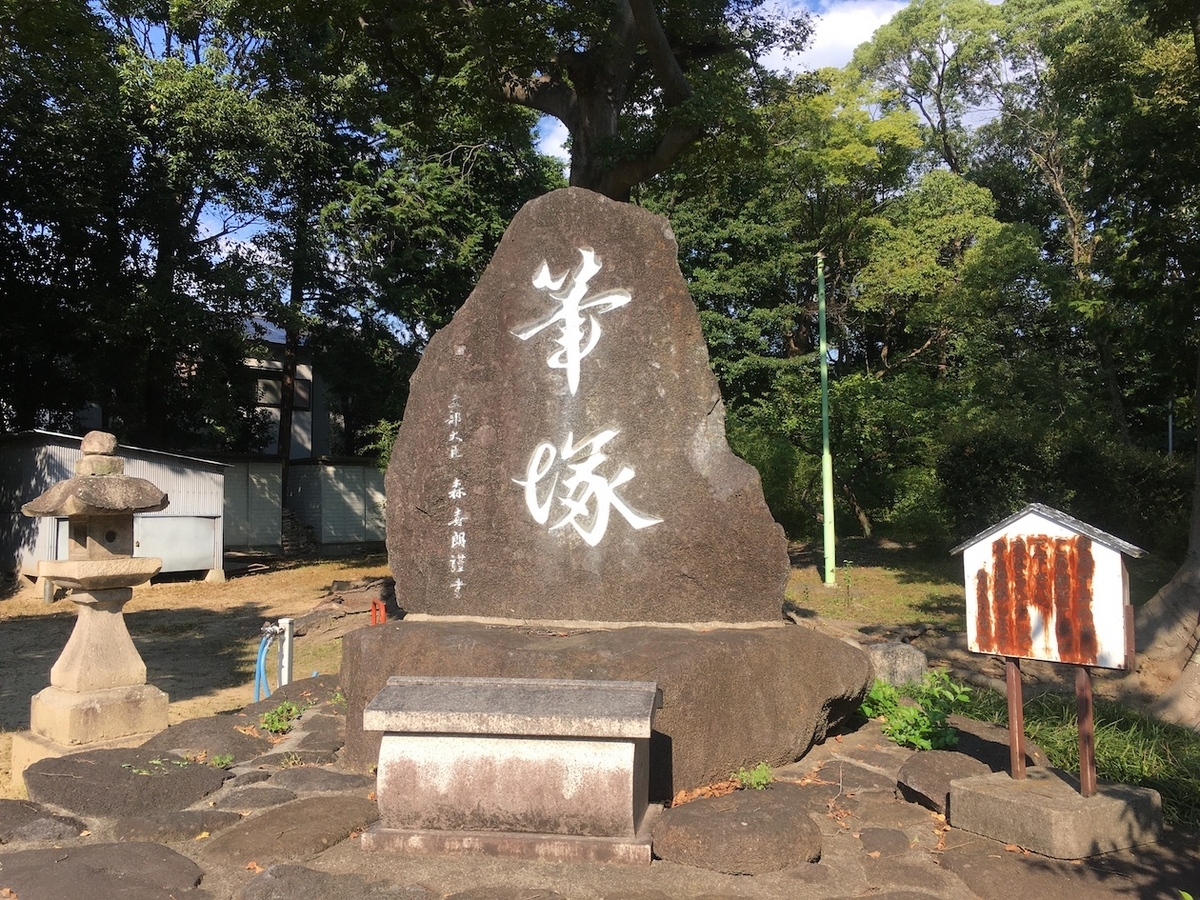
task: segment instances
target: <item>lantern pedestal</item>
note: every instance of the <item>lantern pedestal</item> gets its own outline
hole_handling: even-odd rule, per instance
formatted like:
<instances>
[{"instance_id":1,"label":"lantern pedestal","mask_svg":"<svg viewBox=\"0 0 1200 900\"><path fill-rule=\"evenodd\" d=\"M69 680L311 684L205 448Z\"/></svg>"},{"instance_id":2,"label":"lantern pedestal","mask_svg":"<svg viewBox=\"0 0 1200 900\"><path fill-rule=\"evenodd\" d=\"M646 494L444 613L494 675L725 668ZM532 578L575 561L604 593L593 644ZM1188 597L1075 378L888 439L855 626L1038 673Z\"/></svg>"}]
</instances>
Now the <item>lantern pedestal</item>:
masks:
<instances>
[{"instance_id":1,"label":"lantern pedestal","mask_svg":"<svg viewBox=\"0 0 1200 900\"><path fill-rule=\"evenodd\" d=\"M62 653L51 669L50 680L53 687L72 693L90 692L144 684L146 680L146 667L130 637L123 616L122 607L132 598L132 590L127 588L98 591L74 591L68 598L78 605L76 624Z\"/></svg>"},{"instance_id":2,"label":"lantern pedestal","mask_svg":"<svg viewBox=\"0 0 1200 900\"><path fill-rule=\"evenodd\" d=\"M14 733L12 745L12 768L14 784L23 784L24 769L41 759L62 756L87 750L136 747L166 728L168 723L168 695L152 685L142 684L110 689L75 693L51 686L31 697L31 731Z\"/></svg>"}]
</instances>

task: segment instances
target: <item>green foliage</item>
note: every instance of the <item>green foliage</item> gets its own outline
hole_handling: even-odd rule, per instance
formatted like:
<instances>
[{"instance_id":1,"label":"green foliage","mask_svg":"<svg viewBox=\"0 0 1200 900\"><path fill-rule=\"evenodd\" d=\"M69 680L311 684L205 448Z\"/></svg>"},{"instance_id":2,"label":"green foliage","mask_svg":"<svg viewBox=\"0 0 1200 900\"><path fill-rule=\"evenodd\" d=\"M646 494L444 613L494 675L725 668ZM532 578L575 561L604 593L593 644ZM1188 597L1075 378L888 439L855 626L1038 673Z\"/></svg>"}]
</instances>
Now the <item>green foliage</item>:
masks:
<instances>
[{"instance_id":1,"label":"green foliage","mask_svg":"<svg viewBox=\"0 0 1200 900\"><path fill-rule=\"evenodd\" d=\"M877 679L868 692L861 705L861 713L868 718L879 718L887 715L896 709L900 702L901 696L897 688L890 683Z\"/></svg>"},{"instance_id":2,"label":"green foliage","mask_svg":"<svg viewBox=\"0 0 1200 900\"><path fill-rule=\"evenodd\" d=\"M211 757L208 764L216 768L226 768L231 765L234 759L233 755L228 753L224 754L218 754Z\"/></svg>"},{"instance_id":3,"label":"green foliage","mask_svg":"<svg viewBox=\"0 0 1200 900\"><path fill-rule=\"evenodd\" d=\"M1117 703L1097 698L1094 707L1096 762L1098 777L1112 782L1152 788L1162 795L1164 821L1172 825L1190 828L1200 827L1200 734L1185 727L1169 724ZM1025 735L1044 749L1052 766L1078 773L1078 723L1074 696L1045 693L1025 699L1024 709ZM951 710L981 720L1007 725L1007 702L1001 694L980 689Z\"/></svg>"},{"instance_id":4,"label":"green foliage","mask_svg":"<svg viewBox=\"0 0 1200 900\"><path fill-rule=\"evenodd\" d=\"M278 706L262 715L260 721L262 727L271 734L280 735L288 733L291 729L293 720L299 717L301 710L297 704L291 701L283 701Z\"/></svg>"},{"instance_id":5,"label":"green foliage","mask_svg":"<svg viewBox=\"0 0 1200 900\"><path fill-rule=\"evenodd\" d=\"M731 777L741 783L743 787L756 790L762 790L768 787L774 780L770 768L766 762L761 762L750 770L743 767L739 768Z\"/></svg>"},{"instance_id":6,"label":"green foliage","mask_svg":"<svg viewBox=\"0 0 1200 900\"><path fill-rule=\"evenodd\" d=\"M945 671L931 671L926 674L920 683L899 689L877 679L860 707L865 716L882 720L883 733L891 740L901 746L927 750L948 748L957 745L957 731L947 723L948 715L958 706L966 702L971 694L971 688L955 683ZM903 701L912 700L915 705Z\"/></svg>"}]
</instances>

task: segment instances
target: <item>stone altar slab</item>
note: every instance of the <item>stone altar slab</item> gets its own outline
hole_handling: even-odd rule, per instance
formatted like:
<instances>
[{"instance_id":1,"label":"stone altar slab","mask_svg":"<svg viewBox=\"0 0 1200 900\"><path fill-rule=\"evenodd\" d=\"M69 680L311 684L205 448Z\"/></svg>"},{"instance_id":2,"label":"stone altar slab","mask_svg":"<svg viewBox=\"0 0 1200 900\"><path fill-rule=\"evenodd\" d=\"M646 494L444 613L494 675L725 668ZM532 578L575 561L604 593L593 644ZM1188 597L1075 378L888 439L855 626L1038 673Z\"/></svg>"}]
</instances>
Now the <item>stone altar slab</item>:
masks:
<instances>
[{"instance_id":1,"label":"stone altar slab","mask_svg":"<svg viewBox=\"0 0 1200 900\"><path fill-rule=\"evenodd\" d=\"M392 676L363 712L363 729L382 732L377 773L377 795L383 829L536 833L621 838L635 838L648 806L648 755L656 692L655 683L546 679Z\"/></svg>"}]
</instances>

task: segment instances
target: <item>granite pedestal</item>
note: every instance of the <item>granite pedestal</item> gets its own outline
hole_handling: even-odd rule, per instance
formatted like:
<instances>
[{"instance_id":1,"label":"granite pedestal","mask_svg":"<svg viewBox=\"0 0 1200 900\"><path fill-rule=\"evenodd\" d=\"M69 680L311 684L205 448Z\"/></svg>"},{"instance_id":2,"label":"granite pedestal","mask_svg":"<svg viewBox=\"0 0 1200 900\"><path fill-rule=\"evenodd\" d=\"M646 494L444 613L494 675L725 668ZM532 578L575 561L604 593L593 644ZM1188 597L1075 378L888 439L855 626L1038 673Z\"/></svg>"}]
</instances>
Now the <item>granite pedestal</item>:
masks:
<instances>
[{"instance_id":1,"label":"granite pedestal","mask_svg":"<svg viewBox=\"0 0 1200 900\"><path fill-rule=\"evenodd\" d=\"M1092 797L1080 796L1078 778L1067 773L1045 767L1030 767L1025 778L1018 780L1003 772L960 779L950 782L950 826L1058 859L1078 859L1158 841L1162 833L1161 797L1156 790L1101 782Z\"/></svg>"},{"instance_id":2,"label":"granite pedestal","mask_svg":"<svg viewBox=\"0 0 1200 900\"><path fill-rule=\"evenodd\" d=\"M545 859L578 859L650 864L648 812L649 745L657 692L655 683L542 679L392 677L364 711L364 729L383 732L377 771L377 796L381 819L362 839L363 849L411 852L476 852Z\"/></svg>"}]
</instances>

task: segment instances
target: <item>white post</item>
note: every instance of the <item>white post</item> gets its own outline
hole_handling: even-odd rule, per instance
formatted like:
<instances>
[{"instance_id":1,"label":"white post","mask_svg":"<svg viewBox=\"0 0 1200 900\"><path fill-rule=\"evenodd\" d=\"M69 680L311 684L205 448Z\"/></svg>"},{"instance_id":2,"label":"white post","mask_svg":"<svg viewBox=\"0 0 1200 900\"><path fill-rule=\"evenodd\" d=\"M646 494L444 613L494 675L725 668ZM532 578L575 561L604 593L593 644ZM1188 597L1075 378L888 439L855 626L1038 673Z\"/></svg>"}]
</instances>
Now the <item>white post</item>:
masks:
<instances>
[{"instance_id":1,"label":"white post","mask_svg":"<svg viewBox=\"0 0 1200 900\"><path fill-rule=\"evenodd\" d=\"M293 647L293 618L280 618L279 623L281 631L279 636L278 655L278 686L281 687L290 683L292 679Z\"/></svg>"}]
</instances>

